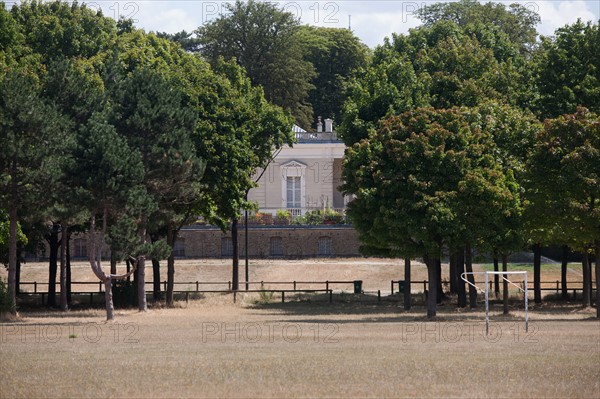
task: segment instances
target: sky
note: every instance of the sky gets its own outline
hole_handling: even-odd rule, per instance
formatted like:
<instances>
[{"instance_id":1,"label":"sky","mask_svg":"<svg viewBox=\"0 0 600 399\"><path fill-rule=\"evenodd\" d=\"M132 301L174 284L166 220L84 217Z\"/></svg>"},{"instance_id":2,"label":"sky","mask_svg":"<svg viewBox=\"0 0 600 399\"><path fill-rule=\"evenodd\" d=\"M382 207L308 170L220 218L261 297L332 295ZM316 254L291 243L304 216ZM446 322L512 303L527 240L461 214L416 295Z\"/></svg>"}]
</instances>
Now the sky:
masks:
<instances>
[{"instance_id":1,"label":"sky","mask_svg":"<svg viewBox=\"0 0 600 399\"><path fill-rule=\"evenodd\" d=\"M336 1L284 1L276 2L281 7L297 16L305 24L331 27L346 28L350 25L355 35L371 48L383 42L385 36L389 37L393 32L406 33L409 29L419 25L420 21L415 18L414 13L418 8L434 3L430 1L360 1L356 0ZM195 0L173 1L158 0L140 1L116 1L99 0L85 2L89 7L102 9L105 16L117 17L121 15L131 18L135 21L136 26L151 31L158 31L172 33L183 30L190 31L226 12L223 1L205 1ZM600 17L600 1L574 0L567 1L547 0L537 1L516 1L524 6L532 9L540 15L541 23L538 27L538 33L545 35L552 35L556 28L575 22L579 18L585 21L597 22ZM514 1L502 2L508 6Z\"/></svg>"}]
</instances>

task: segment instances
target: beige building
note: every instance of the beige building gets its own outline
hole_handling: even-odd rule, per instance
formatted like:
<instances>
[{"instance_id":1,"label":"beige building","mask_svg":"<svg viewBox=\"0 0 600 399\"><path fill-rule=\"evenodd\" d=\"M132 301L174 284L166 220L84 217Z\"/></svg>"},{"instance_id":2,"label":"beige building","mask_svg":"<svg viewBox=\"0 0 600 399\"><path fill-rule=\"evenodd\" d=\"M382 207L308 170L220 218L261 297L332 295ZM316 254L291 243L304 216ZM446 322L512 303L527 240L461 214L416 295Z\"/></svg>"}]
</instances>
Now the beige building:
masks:
<instances>
[{"instance_id":1,"label":"beige building","mask_svg":"<svg viewBox=\"0 0 600 399\"><path fill-rule=\"evenodd\" d=\"M259 204L259 212L275 214L278 209L289 210L293 216L302 215L313 209L331 208L343 214L347 201L337 188L342 184L342 163L345 147L342 141L338 139L330 119L326 119L324 129L319 119L317 132L306 132L295 125L294 130L297 141L292 147L286 146L279 151L266 170L259 170L257 174L259 186L249 191L249 199L255 201Z\"/></svg>"}]
</instances>

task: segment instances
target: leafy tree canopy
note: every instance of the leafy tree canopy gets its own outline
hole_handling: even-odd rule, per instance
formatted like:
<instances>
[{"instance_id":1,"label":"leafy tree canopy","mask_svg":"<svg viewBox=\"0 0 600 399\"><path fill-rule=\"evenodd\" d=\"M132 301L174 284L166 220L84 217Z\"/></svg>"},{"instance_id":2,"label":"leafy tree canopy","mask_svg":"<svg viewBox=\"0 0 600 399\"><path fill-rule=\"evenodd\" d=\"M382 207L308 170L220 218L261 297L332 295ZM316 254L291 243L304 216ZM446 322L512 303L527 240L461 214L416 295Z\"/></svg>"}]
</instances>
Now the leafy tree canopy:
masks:
<instances>
[{"instance_id":1,"label":"leafy tree canopy","mask_svg":"<svg viewBox=\"0 0 600 399\"><path fill-rule=\"evenodd\" d=\"M558 29L553 37L543 37L540 50L536 56L536 82L539 93L539 98L535 107L539 116L543 118L555 118L563 114L573 114L578 106L586 107L596 113L600 112L600 31L599 24L585 23L579 20L575 23Z\"/></svg>"},{"instance_id":2,"label":"leafy tree canopy","mask_svg":"<svg viewBox=\"0 0 600 399\"><path fill-rule=\"evenodd\" d=\"M216 66L221 57L227 60L233 59L244 68L253 85L258 85L263 88L265 97L273 103L292 113L297 123L307 128L312 124L313 116L312 108L308 101L308 95L313 86L311 82L315 74L314 68L309 61L305 60L305 50L301 45L298 35L300 24L291 13L282 11L274 3L251 1L245 2L237 0L235 4L227 4L228 13L200 27L196 31L201 48L201 52L212 65Z\"/></svg>"}]
</instances>

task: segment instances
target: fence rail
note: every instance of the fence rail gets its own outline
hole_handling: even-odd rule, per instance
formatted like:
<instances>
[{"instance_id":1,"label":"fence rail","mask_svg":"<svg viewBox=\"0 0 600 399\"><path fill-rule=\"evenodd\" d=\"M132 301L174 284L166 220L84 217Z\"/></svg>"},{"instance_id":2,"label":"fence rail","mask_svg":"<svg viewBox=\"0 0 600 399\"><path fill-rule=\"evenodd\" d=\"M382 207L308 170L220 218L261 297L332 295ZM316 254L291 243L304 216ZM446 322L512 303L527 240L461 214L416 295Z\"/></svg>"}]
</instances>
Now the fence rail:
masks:
<instances>
[{"instance_id":1,"label":"fence rail","mask_svg":"<svg viewBox=\"0 0 600 399\"><path fill-rule=\"evenodd\" d=\"M195 290L173 290L177 294L185 294L187 303L190 293L214 293L233 294L234 303L238 294L245 293L280 293L284 303L286 293L316 293L320 292L329 294L329 301L332 302L333 298L334 287L342 285L355 285L358 281L362 287L362 280L335 280L317 281L297 280L295 281L263 281L239 282L239 286L260 286L260 289L232 290L232 281L213 281L203 282L199 281L181 282L174 282L174 287L179 286L195 287ZM38 291L38 286L48 286L50 283L33 281L34 282L20 282L20 286L33 286L33 291L19 291L18 295L22 297L39 295L43 306L49 291ZM91 285L98 286L98 291L72 291L70 295L81 296L89 296L91 305L94 300L94 295L104 294L104 284L100 282L71 282L71 285ZM554 291L558 294L562 290L560 280L554 281L542 281L539 285L546 285L539 290L546 291ZM568 290L572 292L575 299L578 291L583 291L583 282L579 281L569 282ZM413 286L422 286L423 290L418 292L427 292L428 280L410 281L411 291ZM391 296L395 293L395 285L405 284L403 280L390 280ZM323 285L323 289L305 288L299 288L308 285ZM199 289L203 286L219 286L223 286L223 289ZM291 288L280 288L264 287L267 285L287 286ZM168 284L164 280L161 284L164 293ZM154 289L146 289L146 295L154 294ZM494 281L488 281L490 289L493 289ZM595 281L591 281L591 289L595 291ZM528 282L528 289L533 289L533 282ZM381 301L381 290L376 290L378 297ZM150 281L145 284L153 288L154 283ZM525 281L515 282L523 287ZM448 285L448 281L443 280L441 284Z\"/></svg>"}]
</instances>

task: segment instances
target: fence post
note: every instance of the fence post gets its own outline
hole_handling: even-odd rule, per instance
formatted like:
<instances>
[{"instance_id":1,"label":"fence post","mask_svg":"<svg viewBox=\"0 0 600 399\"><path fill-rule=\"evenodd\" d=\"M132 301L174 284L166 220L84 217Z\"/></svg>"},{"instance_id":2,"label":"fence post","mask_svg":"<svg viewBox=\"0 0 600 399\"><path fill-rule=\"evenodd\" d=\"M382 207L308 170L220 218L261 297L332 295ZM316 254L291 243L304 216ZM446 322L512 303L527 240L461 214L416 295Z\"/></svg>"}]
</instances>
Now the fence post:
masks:
<instances>
[{"instance_id":1,"label":"fence post","mask_svg":"<svg viewBox=\"0 0 600 399\"><path fill-rule=\"evenodd\" d=\"M102 292L102 282L99 282L99 291L97 292Z\"/></svg>"},{"instance_id":2,"label":"fence post","mask_svg":"<svg viewBox=\"0 0 600 399\"><path fill-rule=\"evenodd\" d=\"M200 291L199 290L199 283L200 282L196 281L196 292Z\"/></svg>"},{"instance_id":3,"label":"fence post","mask_svg":"<svg viewBox=\"0 0 600 399\"><path fill-rule=\"evenodd\" d=\"M296 290L296 281L293 281L293 288L295 292Z\"/></svg>"},{"instance_id":4,"label":"fence post","mask_svg":"<svg viewBox=\"0 0 600 399\"><path fill-rule=\"evenodd\" d=\"M378 290L378 302L382 301L381 300L381 292L382 291Z\"/></svg>"},{"instance_id":5,"label":"fence post","mask_svg":"<svg viewBox=\"0 0 600 399\"><path fill-rule=\"evenodd\" d=\"M423 284L424 292L427 291L427 281L425 280L423 280Z\"/></svg>"},{"instance_id":6,"label":"fence post","mask_svg":"<svg viewBox=\"0 0 600 399\"><path fill-rule=\"evenodd\" d=\"M281 292L282 298L282 303L286 302L285 301L285 291L282 290Z\"/></svg>"},{"instance_id":7,"label":"fence post","mask_svg":"<svg viewBox=\"0 0 600 399\"><path fill-rule=\"evenodd\" d=\"M37 281L34 281L34 293L37 293Z\"/></svg>"},{"instance_id":8,"label":"fence post","mask_svg":"<svg viewBox=\"0 0 600 399\"><path fill-rule=\"evenodd\" d=\"M326 290L329 290L329 282L327 279L326 284Z\"/></svg>"},{"instance_id":9,"label":"fence post","mask_svg":"<svg viewBox=\"0 0 600 399\"><path fill-rule=\"evenodd\" d=\"M556 294L560 293L559 292L559 280L557 280L556 283Z\"/></svg>"},{"instance_id":10,"label":"fence post","mask_svg":"<svg viewBox=\"0 0 600 399\"><path fill-rule=\"evenodd\" d=\"M228 281L228 289L231 290L231 281ZM235 301L235 294L234 296L234 303Z\"/></svg>"},{"instance_id":11,"label":"fence post","mask_svg":"<svg viewBox=\"0 0 600 399\"><path fill-rule=\"evenodd\" d=\"M165 280L163 283L163 290L166 291L167 289L167 283Z\"/></svg>"},{"instance_id":12,"label":"fence post","mask_svg":"<svg viewBox=\"0 0 600 399\"><path fill-rule=\"evenodd\" d=\"M394 291L394 280L391 280L391 294L393 297Z\"/></svg>"}]
</instances>

